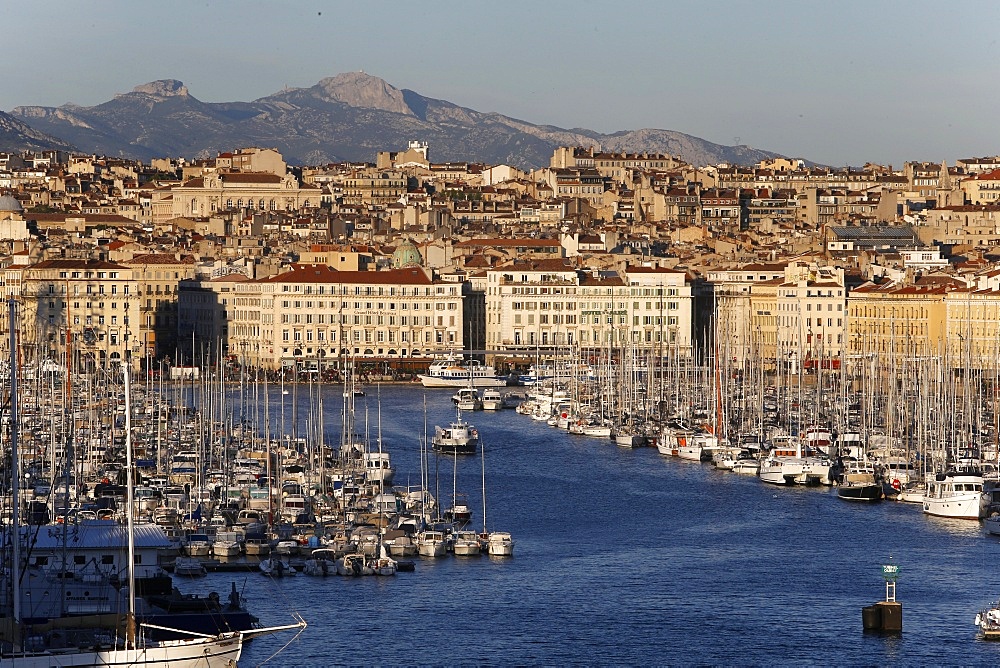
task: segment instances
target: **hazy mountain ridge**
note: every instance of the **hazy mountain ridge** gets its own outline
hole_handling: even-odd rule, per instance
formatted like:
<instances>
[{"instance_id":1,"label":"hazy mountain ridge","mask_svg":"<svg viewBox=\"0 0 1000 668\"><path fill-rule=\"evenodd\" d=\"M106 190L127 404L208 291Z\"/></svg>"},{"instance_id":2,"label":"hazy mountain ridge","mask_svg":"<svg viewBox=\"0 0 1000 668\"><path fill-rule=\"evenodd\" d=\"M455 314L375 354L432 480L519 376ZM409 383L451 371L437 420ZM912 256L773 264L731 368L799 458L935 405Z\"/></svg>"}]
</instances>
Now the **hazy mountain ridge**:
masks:
<instances>
[{"instance_id":1,"label":"hazy mountain ridge","mask_svg":"<svg viewBox=\"0 0 1000 668\"><path fill-rule=\"evenodd\" d=\"M724 146L671 130L643 129L606 135L582 128L568 129L531 123L495 112L481 112L443 100L429 98L407 89L397 89L380 78L354 71L323 79L309 88L289 88L251 102L205 103L192 96L182 82L171 79L149 82L91 108L68 104L58 107L16 107L11 114L44 134L62 138L85 152L147 160L156 157L205 157L244 146L277 147L291 164L318 164L341 160L373 162L379 150L402 150L413 139L429 142L433 161L472 161L510 164L524 168L548 165L554 147L583 145L619 152L676 154L697 165L727 162L750 164L777 154L744 146Z\"/></svg>"},{"instance_id":2,"label":"hazy mountain ridge","mask_svg":"<svg viewBox=\"0 0 1000 668\"><path fill-rule=\"evenodd\" d=\"M49 149L76 150L73 146L56 137L50 136L33 128L24 122L4 112L0 112L0 151L9 152L17 152L27 150L35 151Z\"/></svg>"}]
</instances>

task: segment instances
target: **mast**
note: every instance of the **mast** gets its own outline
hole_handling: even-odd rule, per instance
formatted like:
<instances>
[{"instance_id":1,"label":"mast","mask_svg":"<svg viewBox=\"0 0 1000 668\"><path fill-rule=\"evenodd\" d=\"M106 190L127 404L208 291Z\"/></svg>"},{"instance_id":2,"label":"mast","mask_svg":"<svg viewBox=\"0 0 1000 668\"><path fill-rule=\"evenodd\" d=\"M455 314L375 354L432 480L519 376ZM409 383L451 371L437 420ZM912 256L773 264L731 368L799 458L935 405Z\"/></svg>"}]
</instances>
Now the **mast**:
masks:
<instances>
[{"instance_id":1,"label":"mast","mask_svg":"<svg viewBox=\"0 0 1000 668\"><path fill-rule=\"evenodd\" d=\"M126 475L127 485L127 537L128 559L128 594L129 608L126 629L126 643L128 648L136 648L135 603L135 553L134 530L134 481L132 437L131 424L131 392L129 360L125 360L122 365L124 378L125 406Z\"/></svg>"},{"instance_id":2,"label":"mast","mask_svg":"<svg viewBox=\"0 0 1000 668\"><path fill-rule=\"evenodd\" d=\"M16 318L16 301L12 298L7 301L10 331L10 381L11 467L11 485L12 505L11 509L12 529L12 546L13 564L11 570L12 586L13 620L16 640L21 620L21 602L20 579L21 560L20 545L21 540L19 514L20 510L19 483L20 476L18 458L19 419L18 414L19 400L17 395L18 379L17 330L15 326Z\"/></svg>"}]
</instances>

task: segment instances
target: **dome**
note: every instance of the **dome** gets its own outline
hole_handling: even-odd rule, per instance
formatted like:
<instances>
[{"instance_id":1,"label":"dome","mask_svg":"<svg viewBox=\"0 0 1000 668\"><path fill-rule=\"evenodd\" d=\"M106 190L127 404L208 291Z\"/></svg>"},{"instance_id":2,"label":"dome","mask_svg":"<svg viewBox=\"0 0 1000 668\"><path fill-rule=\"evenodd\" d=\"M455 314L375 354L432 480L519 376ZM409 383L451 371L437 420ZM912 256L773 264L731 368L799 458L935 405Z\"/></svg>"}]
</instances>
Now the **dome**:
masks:
<instances>
[{"instance_id":1,"label":"dome","mask_svg":"<svg viewBox=\"0 0 1000 668\"><path fill-rule=\"evenodd\" d=\"M422 257L416 246L409 240L404 240L394 251L392 257L392 264L393 268L401 268L422 265Z\"/></svg>"},{"instance_id":2,"label":"dome","mask_svg":"<svg viewBox=\"0 0 1000 668\"><path fill-rule=\"evenodd\" d=\"M22 212L23 208L19 201L15 198L9 195L0 195L0 212Z\"/></svg>"}]
</instances>

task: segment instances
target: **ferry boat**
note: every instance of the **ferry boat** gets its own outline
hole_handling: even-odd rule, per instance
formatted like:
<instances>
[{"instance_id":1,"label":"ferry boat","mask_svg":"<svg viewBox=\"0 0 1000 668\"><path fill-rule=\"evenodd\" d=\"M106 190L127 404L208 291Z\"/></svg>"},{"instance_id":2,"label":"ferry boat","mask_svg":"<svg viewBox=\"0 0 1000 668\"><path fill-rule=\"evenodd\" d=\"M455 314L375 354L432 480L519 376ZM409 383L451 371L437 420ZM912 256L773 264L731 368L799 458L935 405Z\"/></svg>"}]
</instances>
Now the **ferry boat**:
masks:
<instances>
[{"instance_id":1,"label":"ferry boat","mask_svg":"<svg viewBox=\"0 0 1000 668\"><path fill-rule=\"evenodd\" d=\"M464 362L460 357L450 354L447 358L434 362L430 366L427 374L418 374L423 387L501 387L507 384L506 378L496 376L494 367L482 364L475 360Z\"/></svg>"}]
</instances>

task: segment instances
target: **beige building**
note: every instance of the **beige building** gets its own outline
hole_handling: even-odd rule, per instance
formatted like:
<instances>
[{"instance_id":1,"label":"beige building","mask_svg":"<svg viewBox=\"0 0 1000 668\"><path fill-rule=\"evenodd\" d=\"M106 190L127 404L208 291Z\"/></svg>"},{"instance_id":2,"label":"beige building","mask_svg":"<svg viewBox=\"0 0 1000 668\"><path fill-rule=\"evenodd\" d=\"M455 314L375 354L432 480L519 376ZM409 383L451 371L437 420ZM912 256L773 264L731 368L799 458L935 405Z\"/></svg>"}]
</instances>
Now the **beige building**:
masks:
<instances>
[{"instance_id":1,"label":"beige building","mask_svg":"<svg viewBox=\"0 0 1000 668\"><path fill-rule=\"evenodd\" d=\"M685 273L665 269L632 267L621 272L579 271L561 259L513 262L486 272L486 347L508 356L534 357L537 353L547 358L565 354L570 347L601 349L611 346L666 346L662 353L689 354L692 334L692 292Z\"/></svg>"},{"instance_id":2,"label":"beige building","mask_svg":"<svg viewBox=\"0 0 1000 668\"><path fill-rule=\"evenodd\" d=\"M337 271L325 265L295 264L291 270L259 281L248 281L234 285L227 343L230 354L239 355L250 365L273 369L295 365L317 368L341 364L351 359L397 361L420 358L464 348L462 284L433 281L421 268L411 267L382 271Z\"/></svg>"},{"instance_id":3,"label":"beige building","mask_svg":"<svg viewBox=\"0 0 1000 668\"><path fill-rule=\"evenodd\" d=\"M209 173L170 188L171 218L183 216L195 218L209 216L221 211L241 211L247 213L255 211L293 211L304 208L319 207L322 190L316 186L300 185L293 174L282 175L254 172L231 172L227 173Z\"/></svg>"},{"instance_id":4,"label":"beige building","mask_svg":"<svg viewBox=\"0 0 1000 668\"><path fill-rule=\"evenodd\" d=\"M137 285L138 319L133 325L133 330L142 346L143 354L156 358L174 354L178 341L178 298L180 281L195 279L196 264L191 256L181 258L168 254L146 254L137 256L124 264L132 268L132 276Z\"/></svg>"},{"instance_id":5,"label":"beige building","mask_svg":"<svg viewBox=\"0 0 1000 668\"><path fill-rule=\"evenodd\" d=\"M52 359L60 362L66 359L67 333L78 368L92 369L109 361L120 361L130 354L137 359L142 350L134 319L138 312L138 286L130 266L93 260L55 259L39 262L24 269L22 281L21 345L29 359Z\"/></svg>"}]
</instances>

